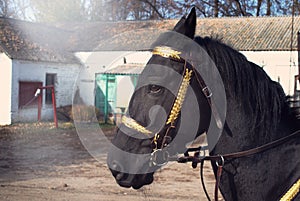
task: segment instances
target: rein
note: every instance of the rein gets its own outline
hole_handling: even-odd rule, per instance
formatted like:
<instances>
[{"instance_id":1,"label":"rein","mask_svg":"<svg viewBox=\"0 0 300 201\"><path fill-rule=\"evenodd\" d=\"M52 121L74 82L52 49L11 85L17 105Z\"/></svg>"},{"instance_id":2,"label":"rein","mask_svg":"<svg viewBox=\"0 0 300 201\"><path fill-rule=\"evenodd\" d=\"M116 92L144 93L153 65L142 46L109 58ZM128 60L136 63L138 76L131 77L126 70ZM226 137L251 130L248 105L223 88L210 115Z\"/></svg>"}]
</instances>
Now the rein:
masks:
<instances>
[{"instance_id":1,"label":"rein","mask_svg":"<svg viewBox=\"0 0 300 201\"><path fill-rule=\"evenodd\" d=\"M231 159L236 159L250 156L261 153L274 148L281 145L286 142L292 139L300 136L300 130L299 130L287 136L266 144L255 148L239 152L231 153L230 154L218 155L199 157L199 151L194 154L194 156L188 156L189 149L185 155L187 156L180 157L170 158L170 161L176 161L179 163L183 163L192 162L192 168L196 168L198 163L201 163L200 170L201 182L205 193L208 200L211 201L205 186L203 173L204 161L210 161L215 162L218 168L217 173L217 177L215 187L215 200L218 201L218 189L223 168L226 162ZM281 197L280 201L291 201L296 197L299 192L300 188L300 177L289 190ZM202 148L200 147L197 149L199 150ZM194 149L190 151L195 151Z\"/></svg>"},{"instance_id":2,"label":"rein","mask_svg":"<svg viewBox=\"0 0 300 201\"><path fill-rule=\"evenodd\" d=\"M222 129L222 122L211 98L212 97L212 93L209 87L205 83L200 74L197 74L193 66L180 56L181 52L172 49L172 48L164 46L158 46L153 49L152 54L161 56L162 57L172 59L179 62L184 60L184 69L181 83L176 97L166 122L167 128L164 136L159 136L159 133L154 134L152 142L155 146L150 159L152 165L157 166L162 166L171 161L176 161L179 163L183 163L192 162L192 167L196 168L198 163L200 163L200 175L203 188L208 200L211 201L205 186L203 172L204 161L211 161L216 163L217 167L217 175L215 187L215 201L218 201L218 191L223 168L226 162L231 159L236 159L253 155L267 151L280 145L300 135L300 130L297 131L287 136L266 144L255 148L239 152L221 155L205 156L205 152L202 156L200 153L201 147L194 149L188 149L183 157L174 156L170 156L166 150L164 153L163 148L168 147L168 139L173 139L169 136L170 130L175 128L175 122L178 117L182 107L191 78L193 74L193 71L199 85L209 104L218 127ZM124 115L122 118L122 123L127 127L149 136L153 133L138 123L133 119ZM300 189L300 177L289 190L281 197L280 201L290 201L296 197ZM163 137L161 146L158 145L158 140ZM195 152L193 156L189 156L189 152ZM188 64L192 69L187 68Z\"/></svg>"}]
</instances>

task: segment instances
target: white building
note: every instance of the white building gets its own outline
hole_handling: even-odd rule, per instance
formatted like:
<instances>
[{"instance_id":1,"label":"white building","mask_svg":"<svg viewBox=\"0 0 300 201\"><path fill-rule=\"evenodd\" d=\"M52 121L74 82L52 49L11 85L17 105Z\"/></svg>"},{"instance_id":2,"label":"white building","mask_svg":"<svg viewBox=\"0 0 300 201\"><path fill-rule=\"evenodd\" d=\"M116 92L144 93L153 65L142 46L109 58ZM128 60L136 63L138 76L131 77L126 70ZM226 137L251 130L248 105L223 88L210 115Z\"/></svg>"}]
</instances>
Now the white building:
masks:
<instances>
[{"instance_id":1,"label":"white building","mask_svg":"<svg viewBox=\"0 0 300 201\"><path fill-rule=\"evenodd\" d=\"M23 22L9 19L0 19L0 33L1 37L0 50L0 64L1 68L0 79L1 105L0 103L0 125L10 124L13 122L20 122L37 121L38 110L37 105L37 98L35 94L38 87L50 85L54 85L56 96L56 103L57 107L68 105L72 105L72 96L74 84L74 78L78 75L81 65L79 61L74 55L67 52L62 52L58 49L50 48L47 43L41 44L37 42L37 38L33 39L32 38L36 30L40 33L49 33L53 32L53 28L45 28L44 32L40 32L40 25L36 24ZM46 120L53 119L53 113L51 91L47 90L42 90L42 120ZM43 39L49 42L54 39L48 36ZM31 32L26 32L27 28ZM43 38L45 36L41 35L39 37ZM56 38L56 35L51 36Z\"/></svg>"},{"instance_id":2,"label":"white building","mask_svg":"<svg viewBox=\"0 0 300 201\"><path fill-rule=\"evenodd\" d=\"M262 67L274 81L279 81L287 95L293 95L294 91L294 78L298 73L297 33L300 29L300 17L295 17L293 25L294 29L292 34L292 17L248 17L244 18L238 17L230 18L212 18L198 19L196 34L203 37L207 36L217 38L241 52L251 61ZM102 33L103 39L99 41L99 45L94 47L93 51L88 53L95 56L91 60L95 67L90 71L91 79L95 78L94 74L104 74L111 73L113 68L123 71L117 66L123 63L123 58L126 57L127 63L146 63L149 57L149 52L136 52L136 50L147 50L159 35L159 34L172 29L178 20L169 20L167 21L129 22L107 23L98 23L98 33ZM118 81L114 90L117 95L116 100L110 100L111 107L117 109L123 107L124 99L128 100L133 91L133 87L126 87ZM91 97L98 93L90 93L89 100L95 100ZM94 82L92 80L89 86L85 87L91 89ZM121 95L121 90L124 94L124 87L128 96ZM105 59L100 55L111 55ZM107 34L107 30L112 30L111 35ZM133 55L130 59L125 55ZM114 71L116 75L123 73ZM99 55L98 61L94 54ZM77 54L87 54L83 51ZM89 63L88 59L83 63ZM122 77L123 81L126 78Z\"/></svg>"},{"instance_id":3,"label":"white building","mask_svg":"<svg viewBox=\"0 0 300 201\"><path fill-rule=\"evenodd\" d=\"M112 112L118 112L126 106L134 89L135 77L152 54L146 51L159 35L159 34L172 29L178 20L154 21L97 22L85 23L69 23L53 25L38 24L0 18L0 64L1 68L0 81L0 88L2 104L0 106L0 124L7 124L18 121L36 121L36 106L23 106L34 93L30 94L23 90L28 81L35 86L46 85L52 80L55 84L58 107L72 104L72 97L75 91L79 88L79 93L85 104L100 107L99 97L103 98L108 90L106 105L110 107ZM292 33L292 17L252 17L212 18L198 19L196 34L203 37L208 36L217 38L241 52L251 61L264 68L272 79L280 82L286 93L292 95L294 91L294 78L298 71L297 33L300 29L300 17L296 16L294 20L294 29ZM43 95L43 112L44 118L51 118L52 110L44 93ZM110 78L111 86L107 91L103 87L103 80L108 74ZM132 71L127 71L128 67L134 68ZM23 94L27 95L24 101Z\"/></svg>"}]
</instances>

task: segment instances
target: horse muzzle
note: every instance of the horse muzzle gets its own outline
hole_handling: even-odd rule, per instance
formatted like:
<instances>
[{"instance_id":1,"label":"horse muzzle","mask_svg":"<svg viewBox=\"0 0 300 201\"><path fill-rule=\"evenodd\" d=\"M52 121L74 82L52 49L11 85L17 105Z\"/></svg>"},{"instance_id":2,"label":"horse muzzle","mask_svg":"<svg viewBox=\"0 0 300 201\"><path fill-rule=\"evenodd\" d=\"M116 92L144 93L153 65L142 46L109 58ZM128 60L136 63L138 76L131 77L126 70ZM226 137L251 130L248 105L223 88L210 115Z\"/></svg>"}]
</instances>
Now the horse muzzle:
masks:
<instances>
[{"instance_id":1,"label":"horse muzzle","mask_svg":"<svg viewBox=\"0 0 300 201\"><path fill-rule=\"evenodd\" d=\"M110 169L117 183L122 187L129 188L131 187L135 189L138 189L144 186L145 185L151 184L153 181L153 173L139 174L132 174L126 173L121 170L123 169L122 167L117 161L113 161L112 163L112 167Z\"/></svg>"}]
</instances>

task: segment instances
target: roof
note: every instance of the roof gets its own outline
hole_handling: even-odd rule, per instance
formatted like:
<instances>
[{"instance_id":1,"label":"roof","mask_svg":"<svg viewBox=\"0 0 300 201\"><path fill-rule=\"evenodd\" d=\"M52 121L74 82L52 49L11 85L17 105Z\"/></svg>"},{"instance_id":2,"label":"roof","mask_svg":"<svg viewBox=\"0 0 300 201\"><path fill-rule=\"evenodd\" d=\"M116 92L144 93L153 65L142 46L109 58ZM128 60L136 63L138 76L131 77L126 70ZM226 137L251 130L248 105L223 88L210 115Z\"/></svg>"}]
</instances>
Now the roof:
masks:
<instances>
[{"instance_id":1,"label":"roof","mask_svg":"<svg viewBox=\"0 0 300 201\"><path fill-rule=\"evenodd\" d=\"M121 75L137 75L141 74L141 73L144 68L145 64L135 64L130 63L126 64L120 65L112 69L110 69L102 73L102 74L106 74Z\"/></svg>"},{"instance_id":2,"label":"roof","mask_svg":"<svg viewBox=\"0 0 300 201\"><path fill-rule=\"evenodd\" d=\"M66 31L52 26L48 26L38 23L34 23L11 19L5 18L0 18L0 52L5 52L10 58L15 59L37 61L57 62L62 63L79 63L79 61L72 52L66 51L63 44L66 40L67 42L70 34Z\"/></svg>"},{"instance_id":3,"label":"roof","mask_svg":"<svg viewBox=\"0 0 300 201\"><path fill-rule=\"evenodd\" d=\"M215 18L206 18L198 19L197 25L196 34L203 37L208 36L216 37L225 43L240 51L286 51L291 50L291 43L292 21L291 17L286 16L284 17L237 17ZM160 34L173 28L178 20L164 20L166 21L132 22L123 22L122 27L120 22L111 24L108 29L113 31L112 35L103 34L103 39L97 42L98 46L93 49L98 51L113 50L140 50L147 49L155 40ZM296 16L294 19L294 28L292 50L297 50L297 33L300 29L300 16ZM100 30L95 31L99 34L101 34ZM99 28L103 25L99 24ZM127 30L123 28L127 26Z\"/></svg>"},{"instance_id":4,"label":"roof","mask_svg":"<svg viewBox=\"0 0 300 201\"><path fill-rule=\"evenodd\" d=\"M158 31L160 33L172 29L175 22L175 20L171 21L170 20L158 21L149 20L147 21L131 21L109 22L100 22L78 23L63 23L55 24L56 27L69 31L70 35L67 48L71 51L75 52L96 51L109 51L113 50L118 51L129 51L141 49L146 45L149 46L157 37Z\"/></svg>"},{"instance_id":5,"label":"roof","mask_svg":"<svg viewBox=\"0 0 300 201\"><path fill-rule=\"evenodd\" d=\"M45 61L65 63L79 63L73 52L110 51L131 51L148 49L149 47L161 33L172 29L178 20L136 21L110 22L61 23L51 24L34 23L5 18L0 18L0 52L6 52L8 56L14 59L18 59L38 61ZM292 17L285 17L237 17L215 18L204 18L198 19L196 34L200 36L213 36L219 38L225 43L240 51L286 51L291 50ZM300 29L300 16L294 17L294 28L292 50L297 50L297 33Z\"/></svg>"},{"instance_id":6,"label":"roof","mask_svg":"<svg viewBox=\"0 0 300 201\"><path fill-rule=\"evenodd\" d=\"M197 30L199 35L211 35L220 37L225 43L230 45L240 51L270 51L268 50L284 51L291 50L292 17L284 16L286 17L248 17L244 18L240 17L231 18L207 19L203 19L198 21L198 28ZM296 16L294 19L294 28L292 49L297 51L297 32L300 31L300 16Z\"/></svg>"}]
</instances>

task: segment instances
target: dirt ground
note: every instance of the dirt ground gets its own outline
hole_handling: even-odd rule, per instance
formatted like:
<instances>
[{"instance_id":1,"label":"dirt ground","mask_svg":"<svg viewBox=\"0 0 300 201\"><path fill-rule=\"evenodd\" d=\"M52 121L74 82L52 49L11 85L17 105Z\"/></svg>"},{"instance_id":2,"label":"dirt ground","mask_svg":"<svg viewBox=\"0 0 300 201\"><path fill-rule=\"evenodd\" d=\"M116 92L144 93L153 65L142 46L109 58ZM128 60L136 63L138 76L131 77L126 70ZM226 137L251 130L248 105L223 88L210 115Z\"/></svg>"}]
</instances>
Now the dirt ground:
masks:
<instances>
[{"instance_id":1,"label":"dirt ground","mask_svg":"<svg viewBox=\"0 0 300 201\"><path fill-rule=\"evenodd\" d=\"M106 164L106 153L100 156L101 160L95 160L82 145L80 140L72 123L60 123L58 129L54 128L53 123L26 123L9 126L0 127L0 200L5 201L16 201L20 200L25 201L57 200L68 201L66 200L79 201L86 200L91 201L95 200L100 201L152 201L185 200L197 201L207 200L204 194L200 183L199 172L199 168L195 169L191 169L191 164L184 164L170 163L161 170L155 174L155 179L154 183L139 190L129 189L119 187L115 182ZM206 184L212 196L214 185L214 177L212 173L208 162L204 170ZM112 136L112 127L103 128L107 136Z\"/></svg>"}]
</instances>

